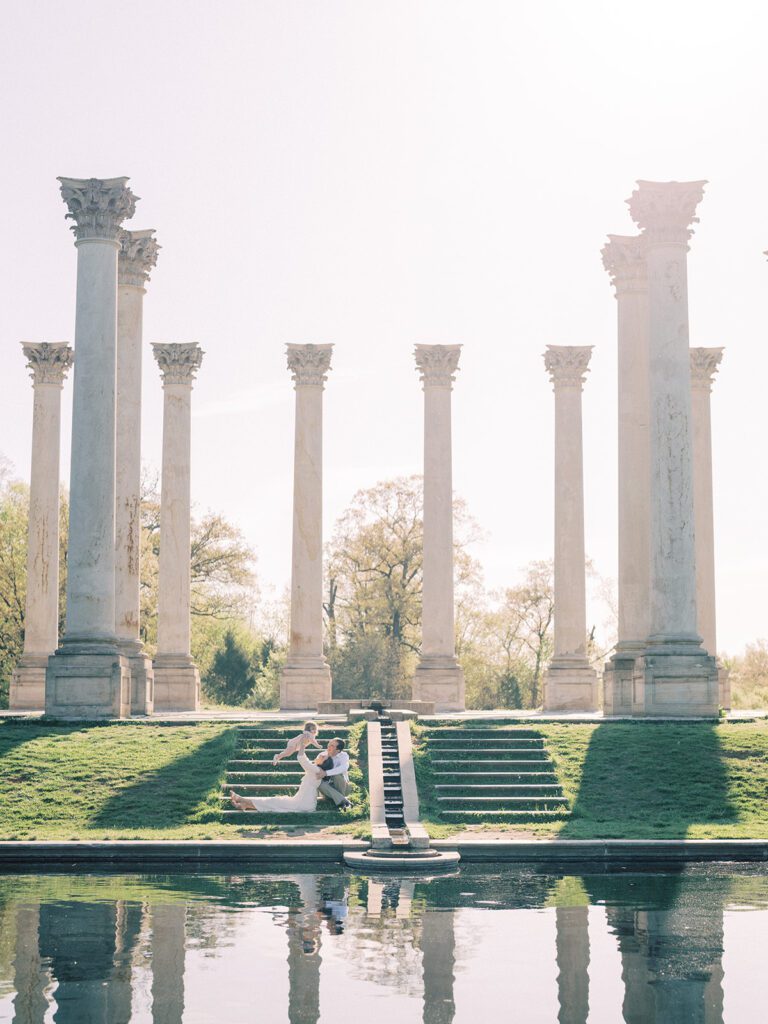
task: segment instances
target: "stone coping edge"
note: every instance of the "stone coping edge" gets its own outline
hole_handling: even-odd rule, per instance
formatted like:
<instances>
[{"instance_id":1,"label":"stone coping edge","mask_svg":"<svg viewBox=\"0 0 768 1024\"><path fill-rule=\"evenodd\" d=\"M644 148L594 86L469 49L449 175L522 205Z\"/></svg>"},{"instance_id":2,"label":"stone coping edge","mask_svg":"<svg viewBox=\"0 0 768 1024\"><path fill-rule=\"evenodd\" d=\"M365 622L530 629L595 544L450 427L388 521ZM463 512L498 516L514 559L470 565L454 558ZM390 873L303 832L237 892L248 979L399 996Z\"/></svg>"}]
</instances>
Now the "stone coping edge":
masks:
<instances>
[{"instance_id":1,"label":"stone coping edge","mask_svg":"<svg viewBox=\"0 0 768 1024\"><path fill-rule=\"evenodd\" d=\"M0 868L58 868L97 864L112 865L117 864L139 871L143 866L165 865L196 865L232 863L258 865L272 863L290 863L343 862L344 852L364 852L371 846L367 841L349 839L345 840L227 840L148 841L144 840L87 841L0 841Z\"/></svg>"},{"instance_id":2,"label":"stone coping edge","mask_svg":"<svg viewBox=\"0 0 768 1024\"><path fill-rule=\"evenodd\" d=\"M489 840L459 839L432 840L431 846L437 850L458 851L465 862L598 862L618 865L629 864L735 860L740 861L755 861L768 860L768 839L691 840Z\"/></svg>"}]
</instances>

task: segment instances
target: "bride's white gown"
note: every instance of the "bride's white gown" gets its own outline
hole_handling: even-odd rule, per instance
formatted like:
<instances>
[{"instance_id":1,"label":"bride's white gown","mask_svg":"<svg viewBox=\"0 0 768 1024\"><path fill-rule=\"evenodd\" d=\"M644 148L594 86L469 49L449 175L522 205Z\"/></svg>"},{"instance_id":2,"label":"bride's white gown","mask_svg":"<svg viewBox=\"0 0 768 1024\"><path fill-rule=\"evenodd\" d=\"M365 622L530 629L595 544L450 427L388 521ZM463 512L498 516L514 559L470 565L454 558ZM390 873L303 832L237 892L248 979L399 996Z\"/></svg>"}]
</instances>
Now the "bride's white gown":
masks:
<instances>
[{"instance_id":1,"label":"bride's white gown","mask_svg":"<svg viewBox=\"0 0 768 1024\"><path fill-rule=\"evenodd\" d=\"M310 761L304 752L298 754L297 759L303 768L304 774L300 785L296 793L291 796L248 798L254 809L258 811L285 812L290 813L312 812L316 811L318 788L322 778L317 766Z\"/></svg>"}]
</instances>

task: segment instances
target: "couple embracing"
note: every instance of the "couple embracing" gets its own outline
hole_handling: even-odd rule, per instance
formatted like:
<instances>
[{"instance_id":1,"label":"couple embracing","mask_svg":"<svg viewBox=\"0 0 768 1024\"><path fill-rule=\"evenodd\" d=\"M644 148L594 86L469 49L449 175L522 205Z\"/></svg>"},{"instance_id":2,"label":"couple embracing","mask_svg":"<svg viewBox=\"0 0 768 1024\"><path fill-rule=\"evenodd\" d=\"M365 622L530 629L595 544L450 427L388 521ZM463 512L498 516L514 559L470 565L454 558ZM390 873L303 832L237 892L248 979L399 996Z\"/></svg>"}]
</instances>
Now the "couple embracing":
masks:
<instances>
[{"instance_id":1,"label":"couple embracing","mask_svg":"<svg viewBox=\"0 0 768 1024\"><path fill-rule=\"evenodd\" d=\"M311 762L305 751L306 743L298 750L297 759L302 767L304 774L297 792L291 796L254 798L241 796L234 792L230 792L230 799L234 807L242 811L253 811L292 813L315 812L319 792L341 809L351 807L350 802L347 798L349 758L344 741L337 737L330 740L325 751L321 753Z\"/></svg>"}]
</instances>

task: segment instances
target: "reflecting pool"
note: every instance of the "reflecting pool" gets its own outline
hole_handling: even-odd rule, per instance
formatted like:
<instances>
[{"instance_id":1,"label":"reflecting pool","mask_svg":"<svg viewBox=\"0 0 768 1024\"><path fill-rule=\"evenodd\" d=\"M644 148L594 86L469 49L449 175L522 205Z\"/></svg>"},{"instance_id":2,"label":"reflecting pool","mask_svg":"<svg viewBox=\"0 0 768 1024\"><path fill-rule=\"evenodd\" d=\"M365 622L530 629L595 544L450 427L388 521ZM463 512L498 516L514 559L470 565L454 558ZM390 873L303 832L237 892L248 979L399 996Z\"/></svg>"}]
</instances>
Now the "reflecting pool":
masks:
<instances>
[{"instance_id":1,"label":"reflecting pool","mask_svg":"<svg viewBox=\"0 0 768 1024\"><path fill-rule=\"evenodd\" d=\"M308 873L200 874L28 874L0 876L0 1022L75 1024L284 1024L385 1024L471 1024L500 1022L562 1024L755 1024L768 1019L763 981L768 940L768 867L718 864L659 871L538 870L533 867L464 867L450 878L363 877L333 866Z\"/></svg>"}]
</instances>

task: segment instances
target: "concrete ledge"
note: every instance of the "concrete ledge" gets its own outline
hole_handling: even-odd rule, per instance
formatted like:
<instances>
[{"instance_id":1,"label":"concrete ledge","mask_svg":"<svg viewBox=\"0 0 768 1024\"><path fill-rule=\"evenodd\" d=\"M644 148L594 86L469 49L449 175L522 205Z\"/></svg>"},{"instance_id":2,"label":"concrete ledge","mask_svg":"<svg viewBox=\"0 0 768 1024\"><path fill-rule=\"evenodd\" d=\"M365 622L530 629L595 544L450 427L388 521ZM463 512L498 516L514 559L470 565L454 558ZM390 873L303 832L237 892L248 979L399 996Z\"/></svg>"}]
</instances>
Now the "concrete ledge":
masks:
<instances>
[{"instance_id":1,"label":"concrete ledge","mask_svg":"<svg viewBox=\"0 0 768 1024\"><path fill-rule=\"evenodd\" d=\"M458 851L465 862L598 862L604 864L630 864L705 861L755 861L768 860L768 839L698 840L547 840L537 841L465 839L432 840L432 848L445 851Z\"/></svg>"},{"instance_id":2,"label":"concrete ledge","mask_svg":"<svg viewBox=\"0 0 768 1024\"><path fill-rule=\"evenodd\" d=\"M37 869L71 867L96 864L125 866L138 871L145 865L203 865L211 863L237 863L247 865L290 863L343 862L345 852L364 852L370 847L367 842L351 839L335 840L293 840L167 841L99 841L41 842L8 841L0 842L0 868Z\"/></svg>"}]
</instances>

